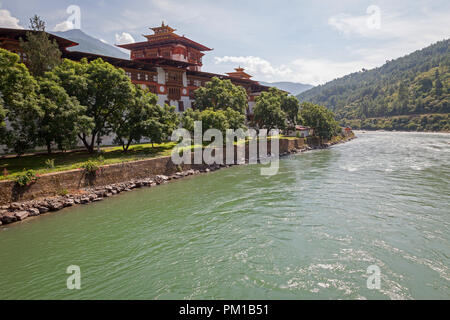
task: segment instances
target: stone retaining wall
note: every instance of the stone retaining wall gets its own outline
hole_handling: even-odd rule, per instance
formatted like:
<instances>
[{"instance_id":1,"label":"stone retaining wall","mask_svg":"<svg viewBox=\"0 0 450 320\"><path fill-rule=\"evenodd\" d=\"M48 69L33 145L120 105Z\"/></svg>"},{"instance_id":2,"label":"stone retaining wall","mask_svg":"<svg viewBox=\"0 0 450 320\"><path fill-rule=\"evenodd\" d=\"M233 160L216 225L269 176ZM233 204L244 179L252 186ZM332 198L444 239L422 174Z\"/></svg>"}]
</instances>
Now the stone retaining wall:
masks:
<instances>
[{"instance_id":1,"label":"stone retaining wall","mask_svg":"<svg viewBox=\"0 0 450 320\"><path fill-rule=\"evenodd\" d=\"M37 182L27 187L20 187L13 181L0 181L0 205L6 205L14 202L31 200L45 197L58 195L64 192L72 193L77 190L90 187L99 187L134 180L144 179L160 175L164 175L168 176L180 171L179 167L173 164L170 157L163 157L103 166L101 170L94 176L87 175L84 170L80 169L42 175ZM280 154L282 154L297 149L301 149L306 147L304 139L283 139L279 141L280 143ZM195 170L203 169L206 165L182 165L182 170L197 169ZM317 146L318 142L314 140L310 139L308 145ZM248 145L246 145L246 158L248 155ZM270 142L267 146L268 153L270 151ZM223 152L225 160L226 153L224 148Z\"/></svg>"}]
</instances>

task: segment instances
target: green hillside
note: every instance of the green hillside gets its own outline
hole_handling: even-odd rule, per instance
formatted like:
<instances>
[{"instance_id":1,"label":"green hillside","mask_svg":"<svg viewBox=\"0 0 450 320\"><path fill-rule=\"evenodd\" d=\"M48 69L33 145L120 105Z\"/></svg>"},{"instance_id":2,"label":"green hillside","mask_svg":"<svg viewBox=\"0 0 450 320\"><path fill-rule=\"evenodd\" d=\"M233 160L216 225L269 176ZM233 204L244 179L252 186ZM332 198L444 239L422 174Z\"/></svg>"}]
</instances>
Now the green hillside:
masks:
<instances>
[{"instance_id":1,"label":"green hillside","mask_svg":"<svg viewBox=\"0 0 450 320\"><path fill-rule=\"evenodd\" d=\"M297 96L300 100L324 105L336 113L337 117L342 124L364 129L408 130L413 131L450 131L449 115L450 111L450 63L449 40L444 40L401 58L390 61L378 68L354 73L314 88Z\"/></svg>"}]
</instances>

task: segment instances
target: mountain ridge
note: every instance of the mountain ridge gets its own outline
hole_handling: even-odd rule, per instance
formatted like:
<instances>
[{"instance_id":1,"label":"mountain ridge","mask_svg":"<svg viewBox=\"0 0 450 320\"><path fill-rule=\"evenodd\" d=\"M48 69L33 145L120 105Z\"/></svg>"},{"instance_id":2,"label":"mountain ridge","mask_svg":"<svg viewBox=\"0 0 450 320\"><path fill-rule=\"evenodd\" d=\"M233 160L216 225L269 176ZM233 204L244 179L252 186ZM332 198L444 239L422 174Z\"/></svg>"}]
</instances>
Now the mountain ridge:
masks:
<instances>
[{"instance_id":1,"label":"mountain ridge","mask_svg":"<svg viewBox=\"0 0 450 320\"><path fill-rule=\"evenodd\" d=\"M272 86L278 88L278 89L286 91L292 94L292 95L296 95L301 94L301 93L314 87L313 85L300 83L284 81L276 82L267 82L259 81L261 85L270 86Z\"/></svg>"},{"instance_id":2,"label":"mountain ridge","mask_svg":"<svg viewBox=\"0 0 450 320\"><path fill-rule=\"evenodd\" d=\"M438 42L397 59L392 60L379 67L350 74L316 87L297 95L301 101L306 101L323 105L332 110L343 125L350 125L355 128L370 129L402 130L419 131L450 131L449 117L450 107L450 67L449 38Z\"/></svg>"},{"instance_id":3,"label":"mountain ridge","mask_svg":"<svg viewBox=\"0 0 450 320\"><path fill-rule=\"evenodd\" d=\"M96 54L118 58L123 59L129 59L129 55L119 49L92 36L88 35L79 29L73 29L68 31L60 32L48 32L50 33L63 38L79 43L79 45L74 47L68 48L69 51L76 51Z\"/></svg>"}]
</instances>

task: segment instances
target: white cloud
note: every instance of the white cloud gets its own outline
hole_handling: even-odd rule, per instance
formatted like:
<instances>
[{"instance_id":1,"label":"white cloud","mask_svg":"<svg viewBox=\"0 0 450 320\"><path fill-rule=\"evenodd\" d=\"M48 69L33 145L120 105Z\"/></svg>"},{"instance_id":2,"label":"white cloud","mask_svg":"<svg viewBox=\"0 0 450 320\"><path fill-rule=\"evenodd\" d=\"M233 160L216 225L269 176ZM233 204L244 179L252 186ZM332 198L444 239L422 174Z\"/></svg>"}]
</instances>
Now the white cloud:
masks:
<instances>
[{"instance_id":1,"label":"white cloud","mask_svg":"<svg viewBox=\"0 0 450 320\"><path fill-rule=\"evenodd\" d=\"M450 21L450 12L432 12L424 9L415 16L403 16L395 12L386 13L379 8L379 17L373 15L376 13L364 15L354 16L342 13L329 18L328 23L330 26L346 36L353 36L369 38L373 38L379 40L397 40L406 43L408 42L421 43L421 45L428 45L434 42L450 37L450 31L448 27L448 21ZM379 19L378 24L375 22Z\"/></svg>"},{"instance_id":2,"label":"white cloud","mask_svg":"<svg viewBox=\"0 0 450 320\"><path fill-rule=\"evenodd\" d=\"M228 63L239 64L245 67L248 72L268 80L279 79L284 77L288 77L293 71L284 65L277 67L272 66L270 62L259 57L251 56L242 56L238 57L230 56L226 56L222 57L215 57L215 64Z\"/></svg>"},{"instance_id":3,"label":"white cloud","mask_svg":"<svg viewBox=\"0 0 450 320\"><path fill-rule=\"evenodd\" d=\"M23 27L19 25L19 19L16 18L10 15L12 14L7 10L4 9L0 10L0 27L9 28L20 29L24 29Z\"/></svg>"},{"instance_id":4,"label":"white cloud","mask_svg":"<svg viewBox=\"0 0 450 320\"><path fill-rule=\"evenodd\" d=\"M286 65L274 66L268 61L259 57L250 56L246 57L238 57L227 56L223 57L215 57L215 64L230 63L230 72L232 67L236 67L238 64L246 68L247 72L254 76L254 80L274 82L275 81L288 81L316 85L321 84L354 72L360 71L364 68L368 69L378 66L377 61L373 60L361 60L345 62L325 59L314 59L300 58L290 62Z\"/></svg>"},{"instance_id":5,"label":"white cloud","mask_svg":"<svg viewBox=\"0 0 450 320\"><path fill-rule=\"evenodd\" d=\"M72 22L68 21L64 21L64 22L58 24L54 27L53 31L58 32L63 32L74 29L74 26Z\"/></svg>"},{"instance_id":6,"label":"white cloud","mask_svg":"<svg viewBox=\"0 0 450 320\"><path fill-rule=\"evenodd\" d=\"M116 45L117 44L123 44L134 43L135 41L131 34L124 32L121 34L115 34Z\"/></svg>"},{"instance_id":7,"label":"white cloud","mask_svg":"<svg viewBox=\"0 0 450 320\"><path fill-rule=\"evenodd\" d=\"M364 68L369 69L376 67L380 64L369 60L360 60L344 62L340 61L335 61L327 59L297 59L292 62L292 67L296 72L295 80L299 82L311 84L315 85L322 84L354 72L360 71Z\"/></svg>"}]
</instances>

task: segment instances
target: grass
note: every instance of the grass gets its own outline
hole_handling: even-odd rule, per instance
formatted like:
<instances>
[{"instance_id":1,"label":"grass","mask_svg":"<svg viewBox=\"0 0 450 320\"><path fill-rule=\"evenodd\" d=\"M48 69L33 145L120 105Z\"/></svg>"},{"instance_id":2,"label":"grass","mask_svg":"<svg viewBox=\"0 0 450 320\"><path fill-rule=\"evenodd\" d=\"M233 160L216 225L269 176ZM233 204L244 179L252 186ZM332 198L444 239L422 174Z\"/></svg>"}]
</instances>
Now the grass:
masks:
<instances>
[{"instance_id":1,"label":"grass","mask_svg":"<svg viewBox=\"0 0 450 320\"><path fill-rule=\"evenodd\" d=\"M131 146L128 152L124 153L121 147L108 147L102 148L100 154L90 154L85 151L78 151L67 153L63 153L31 155L27 155L19 157L6 157L0 158L0 180L14 179L27 170L31 169L35 170L37 174L44 174L81 168L86 161L90 160L99 165L106 165L133 161L157 157L170 156L175 143L171 143L156 144L153 148L151 144L139 144ZM5 168L9 174L4 175ZM54 165L49 165L54 159Z\"/></svg>"},{"instance_id":2,"label":"grass","mask_svg":"<svg viewBox=\"0 0 450 320\"><path fill-rule=\"evenodd\" d=\"M139 144L131 146L125 154L120 146L114 147L105 147L101 149L101 153L91 154L85 151L75 151L66 153L42 154L32 154L19 157L11 156L4 156L0 158L0 180L13 180L28 170L33 169L38 175L55 172L58 172L82 168L85 163L90 160L95 164L100 166L140 160L159 157L170 156L173 149L177 143L171 142L166 143L155 144L153 148L151 144ZM294 140L298 138L278 136L282 139ZM204 142L204 147L210 144L210 142ZM192 149L200 146L191 146ZM8 174L4 174L6 169ZM239 144L235 141L234 145ZM244 141L238 143L247 143ZM272 138L268 137L269 141Z\"/></svg>"}]
</instances>

